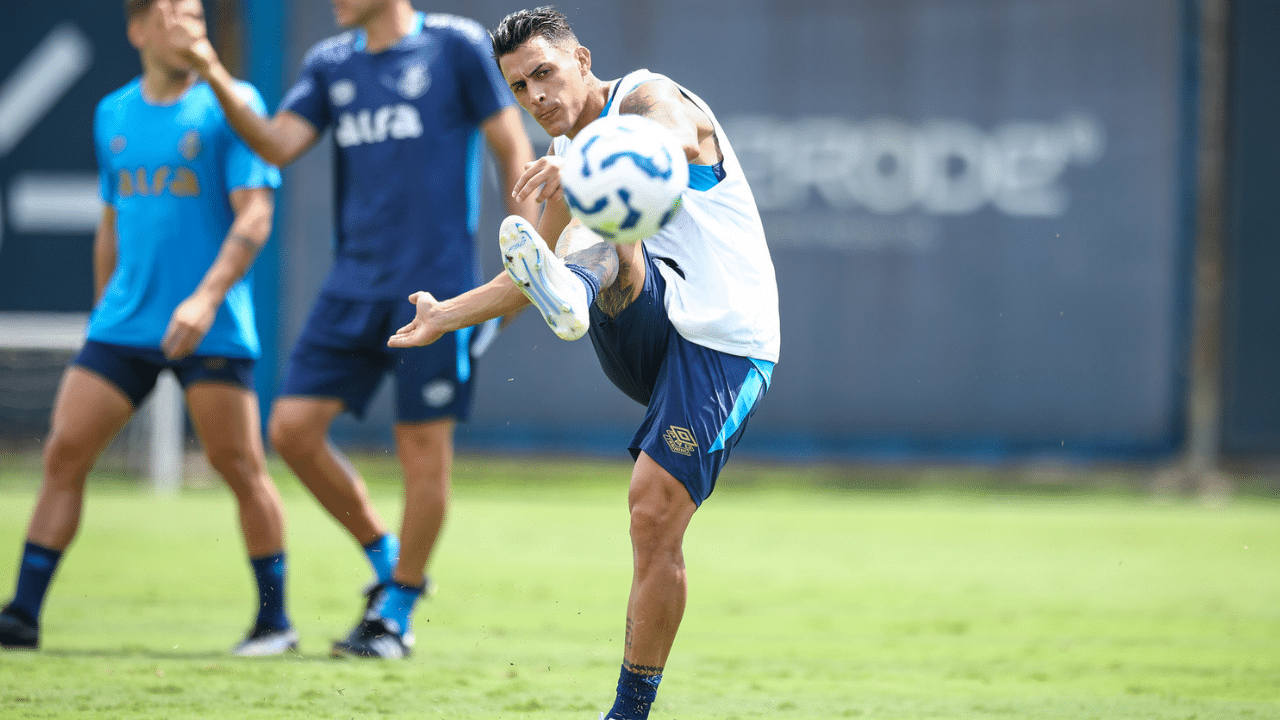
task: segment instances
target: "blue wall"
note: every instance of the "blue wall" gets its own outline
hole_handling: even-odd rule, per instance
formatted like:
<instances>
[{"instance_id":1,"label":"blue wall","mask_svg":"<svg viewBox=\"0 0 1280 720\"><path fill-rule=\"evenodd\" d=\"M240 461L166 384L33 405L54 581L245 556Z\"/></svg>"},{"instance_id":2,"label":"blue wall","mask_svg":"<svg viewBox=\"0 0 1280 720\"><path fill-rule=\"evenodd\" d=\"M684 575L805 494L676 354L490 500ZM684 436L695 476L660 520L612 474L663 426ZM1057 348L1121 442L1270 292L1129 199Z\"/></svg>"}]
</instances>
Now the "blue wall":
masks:
<instances>
[{"instance_id":1,"label":"blue wall","mask_svg":"<svg viewBox=\"0 0 1280 720\"><path fill-rule=\"evenodd\" d=\"M1143 457L1171 454L1180 442L1185 375L1189 231L1188 201L1192 42L1188 5L1176 0L907 0L895 3L729 1L653 2L600 5L570 14L582 43L592 49L597 76L611 79L639 66L666 73L705 98L716 111L751 177L779 272L784 346L772 389L743 442L747 452L783 457L963 457L995 459L1028 454ZM520 318L482 361L476 417L458 435L467 445L616 452L627 441L642 412L603 379L588 344L562 344L534 316ZM315 252L329 241L327 218L313 203L327 196L327 159L312 152L314 165L290 175L291 187L311 205L287 266L310 279L290 282L290 332L295 332L326 263ZM335 31L326 7L294 6L293 68L307 45ZM372 423L340 423L342 440L380 442L389 437L389 404L383 396ZM465 13L491 27L514 5L495 2L443 2L429 9ZM498 271L492 232L502 211L492 193L480 235L489 272Z\"/></svg>"},{"instance_id":2,"label":"blue wall","mask_svg":"<svg viewBox=\"0 0 1280 720\"><path fill-rule=\"evenodd\" d=\"M896 2L725 0L650 0L571 10L580 39L594 51L596 74L609 79L641 66L669 74L711 103L740 155L756 191L779 274L784 345L773 388L746 435L744 451L780 457L1002 458L1035 455L1146 457L1170 454L1181 444L1188 314L1193 63L1190 0L903 0ZM535 315L527 314L502 335L480 364L477 408L458 438L465 446L619 453L643 412L604 380L588 344L558 342ZM15 175L36 170L93 175L88 126L94 101L138 72L136 57L123 40L122 21L103 22L94 0L24 4L0 32L0 71L8 74L57 23L70 18L94 45L93 63L24 139L0 158L0 198L11 199ZM265 362L259 383L268 397L329 262L332 239L328 140L287 169L277 237L278 278L267 255L258 269L265 335L278 323L277 366ZM20 229L7 201L0 248L0 309L87 310L91 229ZM241 0L251 77L273 101L295 77L305 48L335 31L328 3ZM334 432L341 443L384 443L390 438L390 402L383 392L365 424L343 419ZM479 237L487 274L499 271L494 236L503 210L491 167ZM463 13L491 27L516 4L491 0L448 0L423 9ZM536 146L547 141L531 123Z\"/></svg>"}]
</instances>

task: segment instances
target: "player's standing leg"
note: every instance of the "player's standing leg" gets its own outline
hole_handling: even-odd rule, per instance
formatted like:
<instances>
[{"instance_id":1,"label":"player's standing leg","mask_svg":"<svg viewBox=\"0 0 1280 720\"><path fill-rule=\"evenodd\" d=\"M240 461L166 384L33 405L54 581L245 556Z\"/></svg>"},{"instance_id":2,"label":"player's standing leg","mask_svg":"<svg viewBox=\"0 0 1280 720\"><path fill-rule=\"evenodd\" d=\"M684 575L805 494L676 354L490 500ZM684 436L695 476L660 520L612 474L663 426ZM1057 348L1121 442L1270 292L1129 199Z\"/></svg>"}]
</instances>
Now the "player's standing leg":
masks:
<instances>
[{"instance_id":1,"label":"player's standing leg","mask_svg":"<svg viewBox=\"0 0 1280 720\"><path fill-rule=\"evenodd\" d=\"M399 553L399 542L391 535L369 499L367 488L359 472L328 440L329 427L345 407L340 399L291 396L277 399L273 406L269 422L269 434L272 445L295 474L321 504L362 546L375 576L375 585L368 591L370 603L374 601L383 586L389 582Z\"/></svg>"},{"instance_id":2,"label":"player's standing leg","mask_svg":"<svg viewBox=\"0 0 1280 720\"><path fill-rule=\"evenodd\" d=\"M334 644L333 654L367 657L401 657L409 653L412 643L412 615L418 599L431 589L426 568L444 522L450 493L450 481L453 459L453 436L456 423L451 417L420 423L398 423L395 428L396 446L404 477L404 501L400 540L400 556L386 589L372 604L366 617L345 640Z\"/></svg>"},{"instance_id":3,"label":"player's standing leg","mask_svg":"<svg viewBox=\"0 0 1280 720\"><path fill-rule=\"evenodd\" d=\"M682 484L642 451L634 466L628 496L633 557L633 578L627 609L624 656L615 703L605 717L620 720L646 720L684 612L687 596L687 578L682 548L684 534L697 507Z\"/></svg>"},{"instance_id":4,"label":"player's standing leg","mask_svg":"<svg viewBox=\"0 0 1280 720\"><path fill-rule=\"evenodd\" d=\"M186 399L193 424L211 464L231 489L236 499L240 524L258 589L258 609L254 624L247 637L232 650L234 654L247 656L274 655L297 649L298 635L290 622L285 608L286 560L284 545L284 516L278 491L267 472L258 411L257 395L251 390L224 382L194 382L187 388Z\"/></svg>"},{"instance_id":5,"label":"player's standing leg","mask_svg":"<svg viewBox=\"0 0 1280 720\"><path fill-rule=\"evenodd\" d=\"M73 365L65 372L55 401L50 432L44 444L42 482L30 522L13 598L0 614L0 644L7 648L37 648L39 643L39 621L42 605L57 564L77 533L83 504L85 480L100 454L133 414L134 406L117 387L95 374Z\"/></svg>"}]
</instances>

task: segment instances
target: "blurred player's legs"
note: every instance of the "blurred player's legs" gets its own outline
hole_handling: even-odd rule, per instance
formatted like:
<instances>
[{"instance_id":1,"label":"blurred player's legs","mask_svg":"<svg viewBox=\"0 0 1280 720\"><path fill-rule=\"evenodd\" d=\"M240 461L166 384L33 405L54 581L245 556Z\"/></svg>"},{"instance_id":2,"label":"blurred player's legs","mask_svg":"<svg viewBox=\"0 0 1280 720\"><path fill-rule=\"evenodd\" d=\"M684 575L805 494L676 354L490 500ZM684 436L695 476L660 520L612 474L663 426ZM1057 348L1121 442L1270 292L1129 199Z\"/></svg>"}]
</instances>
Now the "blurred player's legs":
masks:
<instances>
[{"instance_id":1,"label":"blurred player's legs","mask_svg":"<svg viewBox=\"0 0 1280 720\"><path fill-rule=\"evenodd\" d=\"M63 553L77 533L83 504L85 479L100 453L127 422L134 410L128 398L115 386L97 375L77 366L70 366L64 375L55 400L50 431L43 448L43 478L29 525L14 597L0 615L0 645L36 649L41 608L50 582Z\"/></svg>"},{"instance_id":2,"label":"blurred player's legs","mask_svg":"<svg viewBox=\"0 0 1280 720\"><path fill-rule=\"evenodd\" d=\"M328 512L363 546L373 543L386 534L385 526L369 499L365 483L356 468L328 441L328 433L333 421L343 410L343 403L338 399L303 397L282 397L275 402L271 414L269 431L272 445L308 489ZM389 574L384 578L376 565L373 570L380 581L390 580ZM384 564L389 569L393 562Z\"/></svg>"},{"instance_id":3,"label":"blurred player's legs","mask_svg":"<svg viewBox=\"0 0 1280 720\"><path fill-rule=\"evenodd\" d=\"M365 613L345 640L334 644L333 654L378 657L405 657L413 641L408 619L414 603L426 588L424 569L430 546L410 552L417 574L404 583L405 571L397 572L403 561L400 541L388 531L369 498L366 485L356 468L327 440L332 421L345 409L342 401L332 398L282 397L274 404L270 424L270 437L275 448L304 485L364 549L374 574L374 582L366 592ZM419 542L426 538L433 544L442 522L447 491L433 509L429 503L425 513L427 531L418 526L416 515L422 512L421 483L411 481L422 473L406 469L405 529ZM402 619L388 624L385 613ZM401 432L397 427L397 446L402 449Z\"/></svg>"},{"instance_id":4,"label":"blurred player's legs","mask_svg":"<svg viewBox=\"0 0 1280 720\"><path fill-rule=\"evenodd\" d=\"M408 656L412 647L411 616L417 599L432 588L425 571L444 521L450 492L450 480L453 457L453 434L456 423L451 417L420 423L398 423L395 430L397 452L404 474L405 500L400 539L401 551L390 581L383 586L378 596L371 596L364 617L344 640L335 642L331 652L335 656L344 656L398 658Z\"/></svg>"},{"instance_id":5,"label":"blurred player's legs","mask_svg":"<svg viewBox=\"0 0 1280 720\"><path fill-rule=\"evenodd\" d=\"M284 518L281 499L267 472L256 394L246 388L222 382L196 382L187 387L186 398L191 419L211 465L225 481L236 498L241 529L259 588L258 613L246 639L233 649L234 654L249 656L273 655L296 649L298 637L285 612L285 587Z\"/></svg>"}]
</instances>

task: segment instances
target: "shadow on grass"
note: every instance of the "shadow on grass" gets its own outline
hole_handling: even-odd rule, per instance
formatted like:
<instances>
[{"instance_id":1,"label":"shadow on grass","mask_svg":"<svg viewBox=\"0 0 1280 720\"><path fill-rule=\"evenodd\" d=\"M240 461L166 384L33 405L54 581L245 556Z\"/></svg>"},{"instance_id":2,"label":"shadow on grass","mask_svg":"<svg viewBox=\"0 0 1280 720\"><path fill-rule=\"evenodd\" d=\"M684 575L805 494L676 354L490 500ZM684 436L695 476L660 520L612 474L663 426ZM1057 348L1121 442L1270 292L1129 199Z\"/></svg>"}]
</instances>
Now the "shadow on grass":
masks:
<instances>
[{"instance_id":1,"label":"shadow on grass","mask_svg":"<svg viewBox=\"0 0 1280 720\"><path fill-rule=\"evenodd\" d=\"M33 654L54 657L82 659L115 659L172 660L241 662L245 663L282 661L316 663L342 663L326 654L311 654L289 653L267 657L239 657L224 651L199 651L161 650L132 647L121 648L84 648L42 649Z\"/></svg>"}]
</instances>

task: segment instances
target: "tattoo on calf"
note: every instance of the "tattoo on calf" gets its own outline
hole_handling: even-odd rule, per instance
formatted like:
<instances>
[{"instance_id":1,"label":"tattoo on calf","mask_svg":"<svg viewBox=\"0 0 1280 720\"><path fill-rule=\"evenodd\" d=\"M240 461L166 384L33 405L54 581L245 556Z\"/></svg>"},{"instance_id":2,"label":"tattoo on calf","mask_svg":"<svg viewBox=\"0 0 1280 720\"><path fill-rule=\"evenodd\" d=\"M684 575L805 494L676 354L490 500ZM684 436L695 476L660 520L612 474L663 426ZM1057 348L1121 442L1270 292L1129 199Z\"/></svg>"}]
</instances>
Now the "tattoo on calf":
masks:
<instances>
[{"instance_id":1,"label":"tattoo on calf","mask_svg":"<svg viewBox=\"0 0 1280 720\"><path fill-rule=\"evenodd\" d=\"M663 675L664 667L657 667L634 664L624 659L623 664L623 668L632 673L644 676L656 676Z\"/></svg>"},{"instance_id":2,"label":"tattoo on calf","mask_svg":"<svg viewBox=\"0 0 1280 720\"><path fill-rule=\"evenodd\" d=\"M644 676L653 676L662 675L664 667L657 667L634 664L624 658L623 663L623 668L629 672ZM634 624L632 618L627 616L625 630L625 653L629 653L632 646Z\"/></svg>"}]
</instances>

